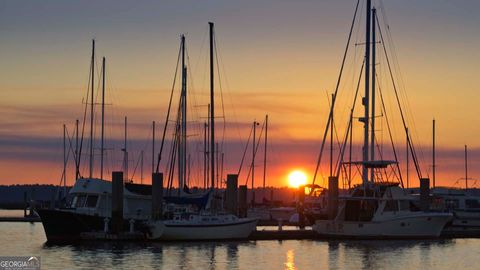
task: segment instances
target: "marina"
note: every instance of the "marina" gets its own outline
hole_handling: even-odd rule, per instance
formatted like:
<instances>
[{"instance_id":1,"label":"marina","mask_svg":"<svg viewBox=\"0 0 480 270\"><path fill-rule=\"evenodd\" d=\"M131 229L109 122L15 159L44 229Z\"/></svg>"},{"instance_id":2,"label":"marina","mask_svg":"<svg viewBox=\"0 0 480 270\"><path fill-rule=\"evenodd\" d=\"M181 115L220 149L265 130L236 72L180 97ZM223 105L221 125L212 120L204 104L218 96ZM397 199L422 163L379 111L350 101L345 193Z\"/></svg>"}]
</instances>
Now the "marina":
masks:
<instances>
[{"instance_id":1,"label":"marina","mask_svg":"<svg viewBox=\"0 0 480 270\"><path fill-rule=\"evenodd\" d=\"M6 83L0 101L0 256L0 269L88 269L92 268L149 269L475 269L480 241L480 188L478 180L480 156L475 115L479 102L474 80L476 58L478 19L470 13L480 7L477 3L429 3L401 4L384 0L354 0L347 2L276 3L270 6L263 3L147 3L143 6L121 1L112 5L107 1L92 9L92 3L64 3L54 0L36 8L21 1L5 5L15 17L0 20L6 38L2 48L11 69L4 68L0 80ZM17 21L28 14L38 25ZM36 43L51 35L55 44ZM37 10L50 15L38 16L31 11ZM26 58L17 58L22 50Z\"/></svg>"}]
</instances>

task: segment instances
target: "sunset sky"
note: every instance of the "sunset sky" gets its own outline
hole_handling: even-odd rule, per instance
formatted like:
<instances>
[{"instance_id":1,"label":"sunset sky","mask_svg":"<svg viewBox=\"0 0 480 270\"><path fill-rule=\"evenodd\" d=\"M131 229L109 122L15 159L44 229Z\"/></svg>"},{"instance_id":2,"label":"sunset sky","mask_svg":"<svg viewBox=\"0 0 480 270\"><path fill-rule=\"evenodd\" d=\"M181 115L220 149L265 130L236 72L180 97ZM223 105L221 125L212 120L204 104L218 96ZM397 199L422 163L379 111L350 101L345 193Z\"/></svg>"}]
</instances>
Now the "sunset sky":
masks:
<instances>
[{"instance_id":1,"label":"sunset sky","mask_svg":"<svg viewBox=\"0 0 480 270\"><path fill-rule=\"evenodd\" d=\"M220 78L217 73L217 122L227 121L225 140L225 174L237 172L251 124L255 119L260 123L258 136L265 114L269 115L269 137L267 186L286 186L288 174L295 169L304 170L311 179L328 115L330 93L334 90L355 6L357 0L291 1L123 1L1 1L0 9L0 184L47 183L59 184L62 171L62 125L67 123L69 134L73 132L75 119L82 119L88 81L92 38L97 42L97 67L101 67L101 56L107 58L107 138L108 158L106 173L120 169L124 116L128 116L129 128L130 167L133 172L141 150L145 151L145 182L150 182L151 122L157 121L157 139L162 131L178 53L180 34L186 34L189 62L189 111L191 115L190 132L193 177L201 177L199 153L202 148L195 140L203 140L201 130L195 127L205 122L208 87L208 21L215 21ZM437 122L437 184L459 186L457 179L464 177L463 146L469 145L469 177L480 178L480 140L478 80L480 76L480 33L479 0L442 1L434 0L375 1L382 23L387 19L401 74L408 112L407 122L412 131L424 174L431 175L431 156L432 118ZM338 105L338 136L342 138L350 104L364 52L364 2L360 1L363 8L353 36ZM405 153L405 139L398 116L392 116L395 138L402 163ZM391 93L385 58L380 54L378 61L379 85ZM254 184L261 187L263 179L263 145L260 146ZM385 125L377 124L379 141L389 145ZM74 182L73 162L69 161L67 184ZM355 142L360 143L360 124L355 123ZM410 183L419 186L411 166ZM385 94L389 106L395 105L392 94ZM327 162L322 163L322 175L328 175ZM247 171L242 170L240 183L244 183ZM225 111L223 115L220 101L223 95ZM246 164L252 159L249 148ZM134 180L140 182L138 168ZM98 148L99 128L97 124L96 135ZM178 104L178 86L174 106ZM222 124L217 131L221 139ZM88 175L86 166L81 174ZM98 154L95 167L99 167Z\"/></svg>"}]
</instances>

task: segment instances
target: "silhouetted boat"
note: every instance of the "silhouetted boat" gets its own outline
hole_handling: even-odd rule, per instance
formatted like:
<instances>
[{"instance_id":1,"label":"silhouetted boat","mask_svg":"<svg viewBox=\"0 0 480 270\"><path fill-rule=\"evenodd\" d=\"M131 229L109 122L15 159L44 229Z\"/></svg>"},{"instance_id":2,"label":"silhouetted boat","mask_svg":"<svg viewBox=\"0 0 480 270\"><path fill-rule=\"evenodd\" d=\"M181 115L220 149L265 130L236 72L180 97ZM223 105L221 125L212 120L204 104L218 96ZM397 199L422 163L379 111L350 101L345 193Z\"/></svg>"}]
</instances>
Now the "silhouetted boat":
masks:
<instances>
[{"instance_id":1,"label":"silhouetted boat","mask_svg":"<svg viewBox=\"0 0 480 270\"><path fill-rule=\"evenodd\" d=\"M347 143L348 136L350 133L350 148L352 143L351 135L353 115L362 73L359 79L357 89L351 111L346 135L341 147L339 162L334 174L333 169L333 124L333 115L335 102L352 32L350 33L336 90L332 98L332 103L325 133L324 142L329 129L331 133L330 139L331 147L330 157L329 200L329 219L317 219L312 229L321 236L337 238L429 238L438 237L444 227L452 218L452 214L448 213L423 211L417 208L414 203L415 199L405 193L404 189L399 186L402 180L394 146L392 147L396 160L375 160L375 100L376 62L375 57L377 40L376 36L377 22L376 9L371 7L371 0L366 0L366 11L365 60L362 65L365 69L365 97L361 99L366 113L359 120L364 126L362 156L362 161L354 161L344 162L343 157ZM335 201L338 197L338 180L341 166L358 166L361 170L362 184L356 186L351 190L350 195L340 197L338 207ZM358 8L358 1L351 29L353 29ZM392 181L392 176L400 175L399 182ZM418 174L421 177L416 159L414 159ZM381 44L385 47L382 36ZM351 174L347 180L351 182ZM390 133L390 128L387 120L387 125ZM414 158L416 152L412 150ZM389 56L385 55L387 62ZM380 94L383 106L383 98ZM350 149L350 160L352 155ZM404 128L407 129L404 121ZM413 146L409 146L413 150Z\"/></svg>"}]
</instances>

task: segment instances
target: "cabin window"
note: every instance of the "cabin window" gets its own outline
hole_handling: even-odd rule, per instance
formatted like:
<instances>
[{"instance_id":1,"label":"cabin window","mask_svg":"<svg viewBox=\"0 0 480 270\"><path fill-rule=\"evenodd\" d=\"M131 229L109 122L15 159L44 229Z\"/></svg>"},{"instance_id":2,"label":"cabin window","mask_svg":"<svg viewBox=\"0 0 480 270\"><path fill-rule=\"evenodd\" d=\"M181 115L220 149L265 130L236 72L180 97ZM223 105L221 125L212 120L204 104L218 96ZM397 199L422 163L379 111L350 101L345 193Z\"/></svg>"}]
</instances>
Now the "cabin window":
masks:
<instances>
[{"instance_id":1,"label":"cabin window","mask_svg":"<svg viewBox=\"0 0 480 270\"><path fill-rule=\"evenodd\" d=\"M384 211L398 211L398 201L394 200L387 200L385 206Z\"/></svg>"},{"instance_id":2,"label":"cabin window","mask_svg":"<svg viewBox=\"0 0 480 270\"><path fill-rule=\"evenodd\" d=\"M365 200L349 200L346 202L345 213L345 221L371 221L376 210L378 206L377 201Z\"/></svg>"},{"instance_id":3,"label":"cabin window","mask_svg":"<svg viewBox=\"0 0 480 270\"><path fill-rule=\"evenodd\" d=\"M85 195L78 195L77 198L76 205L74 206L79 207L84 207L87 196Z\"/></svg>"},{"instance_id":4,"label":"cabin window","mask_svg":"<svg viewBox=\"0 0 480 270\"><path fill-rule=\"evenodd\" d=\"M480 208L480 204L478 200L472 199L467 199L465 200L466 208Z\"/></svg>"},{"instance_id":5,"label":"cabin window","mask_svg":"<svg viewBox=\"0 0 480 270\"><path fill-rule=\"evenodd\" d=\"M456 199L446 199L445 202L446 208L449 209L455 209L459 208L459 201Z\"/></svg>"},{"instance_id":6,"label":"cabin window","mask_svg":"<svg viewBox=\"0 0 480 270\"><path fill-rule=\"evenodd\" d=\"M96 195L89 195L87 198L86 203L86 207L93 208L95 208L97 204L98 196Z\"/></svg>"}]
</instances>

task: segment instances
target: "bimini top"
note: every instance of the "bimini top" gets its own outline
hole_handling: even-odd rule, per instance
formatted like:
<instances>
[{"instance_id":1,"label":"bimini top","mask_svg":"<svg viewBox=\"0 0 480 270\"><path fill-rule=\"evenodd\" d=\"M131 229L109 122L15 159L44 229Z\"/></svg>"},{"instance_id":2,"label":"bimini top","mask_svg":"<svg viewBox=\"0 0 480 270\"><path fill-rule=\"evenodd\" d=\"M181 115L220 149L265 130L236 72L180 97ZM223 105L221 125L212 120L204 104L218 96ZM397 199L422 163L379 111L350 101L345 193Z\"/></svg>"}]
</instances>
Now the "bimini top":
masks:
<instances>
[{"instance_id":1,"label":"bimini top","mask_svg":"<svg viewBox=\"0 0 480 270\"><path fill-rule=\"evenodd\" d=\"M201 209L205 209L206 206L208 202L211 191L208 191L208 192L200 196L197 195L193 196L192 195L188 196L168 196L164 197L164 200L168 203L170 203L184 205L186 204L195 205Z\"/></svg>"},{"instance_id":2,"label":"bimini top","mask_svg":"<svg viewBox=\"0 0 480 270\"><path fill-rule=\"evenodd\" d=\"M391 165L393 164L397 164L398 163L397 161L389 160L372 160L374 161L369 161L365 162L361 161L343 162L343 164L358 165L364 165L368 168L386 168Z\"/></svg>"}]
</instances>

